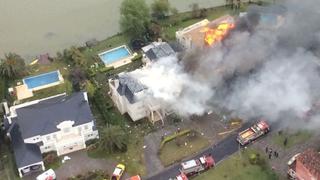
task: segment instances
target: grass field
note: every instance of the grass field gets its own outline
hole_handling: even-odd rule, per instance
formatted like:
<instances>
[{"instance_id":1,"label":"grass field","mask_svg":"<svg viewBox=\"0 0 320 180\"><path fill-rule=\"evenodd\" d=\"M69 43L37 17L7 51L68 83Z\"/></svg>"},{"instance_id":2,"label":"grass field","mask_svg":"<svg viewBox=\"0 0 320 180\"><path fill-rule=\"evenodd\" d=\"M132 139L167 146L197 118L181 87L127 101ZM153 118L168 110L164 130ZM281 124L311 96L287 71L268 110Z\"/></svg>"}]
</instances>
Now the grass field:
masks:
<instances>
[{"instance_id":1,"label":"grass field","mask_svg":"<svg viewBox=\"0 0 320 180\"><path fill-rule=\"evenodd\" d=\"M194 136L191 135L193 132L187 134L180 137L178 137L173 140L166 143L160 150L159 158L164 166L168 166L176 162L180 161L184 158L196 153L200 151L204 148L208 146L210 144L208 140L197 133L196 132Z\"/></svg>"},{"instance_id":2,"label":"grass field","mask_svg":"<svg viewBox=\"0 0 320 180\"><path fill-rule=\"evenodd\" d=\"M304 130L300 130L300 131L293 133L284 132L280 134L277 133L273 135L272 139L273 143L278 145L279 146L283 148L290 148L295 145L306 141L312 136L312 133L309 131ZM287 145L284 145L284 142L287 137Z\"/></svg>"},{"instance_id":3,"label":"grass field","mask_svg":"<svg viewBox=\"0 0 320 180\"><path fill-rule=\"evenodd\" d=\"M88 155L93 158L101 158L112 159L112 160L117 162L118 163L122 163L126 165L126 170L130 175L134 175L138 174L144 176L142 175L146 175L146 171L144 163L143 142L143 137L151 131L152 131L152 127L148 123L144 122L143 123L137 124L131 124L129 128L128 126L129 139L130 137L127 152L123 153L113 153L109 154L108 152L99 150L100 149L89 151L88 150Z\"/></svg>"},{"instance_id":4,"label":"grass field","mask_svg":"<svg viewBox=\"0 0 320 180\"><path fill-rule=\"evenodd\" d=\"M195 177L194 180L258 180L256 179L263 180L277 180L278 176L272 172L271 168L264 164L263 163L259 164L251 164L249 160L249 156L253 153L259 153L254 150L249 149L242 152L241 157L238 153L231 156L227 159L220 163L214 168ZM260 156L262 163L265 157Z\"/></svg>"}]
</instances>

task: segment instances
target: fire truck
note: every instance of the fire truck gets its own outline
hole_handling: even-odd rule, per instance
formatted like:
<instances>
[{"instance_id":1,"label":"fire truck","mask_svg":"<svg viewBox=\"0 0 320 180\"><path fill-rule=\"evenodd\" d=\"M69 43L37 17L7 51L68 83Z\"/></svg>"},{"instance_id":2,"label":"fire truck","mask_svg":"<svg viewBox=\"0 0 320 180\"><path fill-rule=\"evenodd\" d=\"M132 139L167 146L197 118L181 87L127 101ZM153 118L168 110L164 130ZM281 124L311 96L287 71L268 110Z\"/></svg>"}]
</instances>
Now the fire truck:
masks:
<instances>
[{"instance_id":1,"label":"fire truck","mask_svg":"<svg viewBox=\"0 0 320 180\"><path fill-rule=\"evenodd\" d=\"M211 168L214 167L215 163L215 162L212 156L210 155L206 156L204 155L198 159L194 159L181 163L181 170L180 168L181 174L179 175L183 175L182 174L188 177L192 176L193 175L201 172ZM188 179L183 179L183 176L180 176L182 177L178 180L186 180Z\"/></svg>"},{"instance_id":2,"label":"fire truck","mask_svg":"<svg viewBox=\"0 0 320 180\"><path fill-rule=\"evenodd\" d=\"M243 146L248 144L260 137L264 135L270 131L270 128L267 122L263 120L261 120L249 128L243 131L238 134L237 141Z\"/></svg>"},{"instance_id":3,"label":"fire truck","mask_svg":"<svg viewBox=\"0 0 320 180\"><path fill-rule=\"evenodd\" d=\"M170 178L169 180L188 180L188 177L182 172L174 178Z\"/></svg>"}]
</instances>

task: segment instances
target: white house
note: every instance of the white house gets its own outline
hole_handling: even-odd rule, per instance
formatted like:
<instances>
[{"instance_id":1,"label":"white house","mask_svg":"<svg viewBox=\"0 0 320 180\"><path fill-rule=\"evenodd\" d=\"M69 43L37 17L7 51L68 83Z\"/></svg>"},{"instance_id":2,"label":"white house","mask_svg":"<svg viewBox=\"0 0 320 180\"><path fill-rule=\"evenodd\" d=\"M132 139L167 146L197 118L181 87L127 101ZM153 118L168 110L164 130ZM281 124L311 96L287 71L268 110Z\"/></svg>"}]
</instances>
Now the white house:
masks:
<instances>
[{"instance_id":1,"label":"white house","mask_svg":"<svg viewBox=\"0 0 320 180\"><path fill-rule=\"evenodd\" d=\"M59 156L86 148L85 142L92 139L99 138L98 132L95 125L95 121L90 108L86 92L80 92L67 96L66 94L62 94L13 106L10 109L5 116L5 123L8 128L7 134L11 140L14 152L16 163L20 177L27 175L35 171L45 170L44 164L42 160L42 153L53 151L56 151L57 155Z\"/></svg>"},{"instance_id":2,"label":"white house","mask_svg":"<svg viewBox=\"0 0 320 180\"><path fill-rule=\"evenodd\" d=\"M128 114L134 122L135 121L146 118L154 124L156 122L161 121L162 123L166 113L164 109L163 109L158 101L150 96L146 95L147 88L132 77L125 73L120 73L117 78L109 79L110 94L111 98L121 114L129 113Z\"/></svg>"}]
</instances>

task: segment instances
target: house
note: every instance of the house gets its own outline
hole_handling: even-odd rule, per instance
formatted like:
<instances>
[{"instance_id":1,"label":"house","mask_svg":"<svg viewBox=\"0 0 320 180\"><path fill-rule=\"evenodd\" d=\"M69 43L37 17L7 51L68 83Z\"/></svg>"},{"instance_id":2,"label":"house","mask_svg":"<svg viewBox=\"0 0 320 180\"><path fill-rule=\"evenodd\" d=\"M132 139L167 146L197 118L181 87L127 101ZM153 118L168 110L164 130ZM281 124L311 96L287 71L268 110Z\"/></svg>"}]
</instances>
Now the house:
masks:
<instances>
[{"instance_id":1,"label":"house","mask_svg":"<svg viewBox=\"0 0 320 180\"><path fill-rule=\"evenodd\" d=\"M7 136L10 138L12 145L19 176L22 177L36 171L45 170L44 164L42 158L42 154L53 151L59 156L86 148L86 141L93 139L99 138L98 132L95 125L95 121L90 108L86 92L79 92L68 96L66 94L62 94L46 98L28 102L10 107L8 112L6 112L4 124L7 130Z\"/></svg>"},{"instance_id":2,"label":"house","mask_svg":"<svg viewBox=\"0 0 320 180\"><path fill-rule=\"evenodd\" d=\"M110 94L111 98L121 114L127 113L133 121L137 121L141 119L146 118L154 124L159 121L163 123L163 120L165 116L165 110L161 107L160 103L151 97L147 95L147 87L138 82L139 81L125 73L120 73L118 76L112 79L109 79Z\"/></svg>"},{"instance_id":3,"label":"house","mask_svg":"<svg viewBox=\"0 0 320 180\"><path fill-rule=\"evenodd\" d=\"M187 27L176 32L176 38L179 43L186 49L204 48L205 46L205 41L206 31L208 28L212 28L218 26L219 24L226 23L234 23L234 19L231 15L226 15L214 20L210 22L209 20L205 19L201 21Z\"/></svg>"},{"instance_id":4,"label":"house","mask_svg":"<svg viewBox=\"0 0 320 180\"><path fill-rule=\"evenodd\" d=\"M294 156L288 163L289 166L288 175L290 179L301 180L319 180L320 178L320 153L313 149L308 149L303 152Z\"/></svg>"},{"instance_id":5,"label":"house","mask_svg":"<svg viewBox=\"0 0 320 180\"><path fill-rule=\"evenodd\" d=\"M147 65L148 65L157 60L161 58L170 56L175 55L176 55L176 51L166 42L162 42L161 40L157 42L152 42L152 43L146 46L142 47L143 54L143 58L142 61Z\"/></svg>"}]
</instances>

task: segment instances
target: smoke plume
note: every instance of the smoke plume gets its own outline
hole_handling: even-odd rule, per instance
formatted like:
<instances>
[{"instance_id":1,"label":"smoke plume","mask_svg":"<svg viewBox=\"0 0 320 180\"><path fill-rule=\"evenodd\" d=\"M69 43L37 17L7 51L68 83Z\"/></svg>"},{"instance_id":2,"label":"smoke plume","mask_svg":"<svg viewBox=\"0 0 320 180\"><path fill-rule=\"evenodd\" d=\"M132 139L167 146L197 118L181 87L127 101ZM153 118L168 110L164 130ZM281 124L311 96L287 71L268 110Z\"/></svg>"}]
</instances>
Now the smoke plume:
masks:
<instances>
[{"instance_id":1,"label":"smoke plume","mask_svg":"<svg viewBox=\"0 0 320 180\"><path fill-rule=\"evenodd\" d=\"M182 58L172 57L162 58L151 66L129 73L148 87L149 95L153 96L182 116L199 115L211 110L225 108L233 112L232 115L248 119L259 117L263 117L270 121L301 127L302 125L316 128L320 128L320 121L316 117L317 113L306 122L305 118L306 112L314 108L314 104L320 101L320 75L319 70L320 56L320 32L319 13L320 1L316 0L301 1L297 0L291 0L273 7L266 8L254 7L249 8L247 15L237 19L236 28L221 43L217 43L212 47L186 52ZM277 24L270 25L263 22L264 14L272 14L277 16Z\"/></svg>"}]
</instances>

